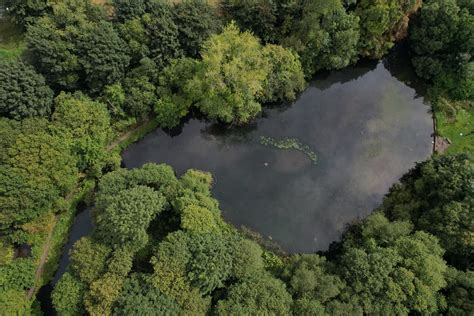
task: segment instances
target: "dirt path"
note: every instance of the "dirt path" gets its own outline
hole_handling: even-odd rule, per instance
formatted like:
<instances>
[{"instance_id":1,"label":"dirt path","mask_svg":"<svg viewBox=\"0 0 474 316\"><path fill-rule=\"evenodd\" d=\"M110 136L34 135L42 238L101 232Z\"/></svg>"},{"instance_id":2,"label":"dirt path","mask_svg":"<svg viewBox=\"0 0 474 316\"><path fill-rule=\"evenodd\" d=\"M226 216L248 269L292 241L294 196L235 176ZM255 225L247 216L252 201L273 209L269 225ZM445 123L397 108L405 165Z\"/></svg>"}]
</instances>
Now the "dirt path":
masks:
<instances>
[{"instance_id":1,"label":"dirt path","mask_svg":"<svg viewBox=\"0 0 474 316\"><path fill-rule=\"evenodd\" d=\"M138 130L144 125L148 124L149 122L148 120L144 122L140 124L139 124L132 129L122 134L118 137L111 143L107 146L106 150L109 151L111 151L112 150L122 142L128 138L129 138L131 134L132 134Z\"/></svg>"},{"instance_id":2,"label":"dirt path","mask_svg":"<svg viewBox=\"0 0 474 316\"><path fill-rule=\"evenodd\" d=\"M34 282L34 286L28 290L27 295L28 299L30 300L33 296L35 293L37 285L43 273L44 269L44 265L46 264L51 246L52 237L58 218L56 214L54 222L48 234L47 239L43 247L43 251L36 271L35 274Z\"/></svg>"}]
</instances>

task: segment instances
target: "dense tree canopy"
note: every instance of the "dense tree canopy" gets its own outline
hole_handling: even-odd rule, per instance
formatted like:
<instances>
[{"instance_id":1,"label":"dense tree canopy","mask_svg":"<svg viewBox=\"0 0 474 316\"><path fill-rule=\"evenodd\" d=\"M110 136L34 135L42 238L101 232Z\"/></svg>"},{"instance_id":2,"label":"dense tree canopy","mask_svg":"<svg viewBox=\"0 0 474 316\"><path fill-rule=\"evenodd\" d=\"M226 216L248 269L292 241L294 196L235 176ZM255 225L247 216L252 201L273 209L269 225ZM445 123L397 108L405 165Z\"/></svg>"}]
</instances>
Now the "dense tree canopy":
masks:
<instances>
[{"instance_id":1,"label":"dense tree canopy","mask_svg":"<svg viewBox=\"0 0 474 316\"><path fill-rule=\"evenodd\" d=\"M381 208L390 219L409 220L414 224L416 229L427 231L439 238L441 244L447 252L446 257L451 264L461 268L472 266L472 256L473 246L471 236L474 226L474 215L472 211L474 206L474 193L472 185L472 180L474 176L474 170L469 156L462 154L454 156L442 156L418 165L409 173L403 177L400 184L393 187L385 199Z\"/></svg>"},{"instance_id":2,"label":"dense tree canopy","mask_svg":"<svg viewBox=\"0 0 474 316\"><path fill-rule=\"evenodd\" d=\"M0 164L0 210L0 222L3 227L30 220L43 213L51 210L72 188L77 180L78 172L75 159L71 152L71 139L61 139L45 119L25 119L19 125L2 118L0 138L12 141L7 145L3 147Z\"/></svg>"},{"instance_id":3,"label":"dense tree canopy","mask_svg":"<svg viewBox=\"0 0 474 316\"><path fill-rule=\"evenodd\" d=\"M346 13L339 0L323 1L311 1L307 2L301 7L302 17L299 21L295 21L288 35L282 41L283 44L296 50L301 55L301 60L306 76L310 77L317 71L323 69L337 69L342 68L357 60L357 45L359 38L359 30L358 21L360 20L351 13Z\"/></svg>"},{"instance_id":4,"label":"dense tree canopy","mask_svg":"<svg viewBox=\"0 0 474 316\"><path fill-rule=\"evenodd\" d=\"M468 6L467 2L452 0L430 0L422 7L419 18L413 26L410 36L410 42L415 55L412 60L418 75L427 79L432 79L449 91L452 96L460 99L473 97L474 80L472 72L473 63L472 58L474 51L473 32L474 34L474 8Z\"/></svg>"},{"instance_id":5,"label":"dense tree canopy","mask_svg":"<svg viewBox=\"0 0 474 316\"><path fill-rule=\"evenodd\" d=\"M417 11L421 5L421 0L408 1L392 0L362 0L357 2L355 13L360 19L360 38L358 46L360 54L365 57L376 58L381 58L393 46L395 41L402 39L406 36L410 19L410 15Z\"/></svg>"},{"instance_id":6,"label":"dense tree canopy","mask_svg":"<svg viewBox=\"0 0 474 316\"><path fill-rule=\"evenodd\" d=\"M53 8L53 13L40 18L33 24L29 26L26 37L28 46L35 59L35 64L40 71L55 88L72 90L84 87L95 93L101 90L105 85L113 83L122 77L130 59L124 50L125 44L119 36L111 23L105 20L105 13L96 6L86 1L70 0L56 4Z\"/></svg>"},{"instance_id":7,"label":"dense tree canopy","mask_svg":"<svg viewBox=\"0 0 474 316\"><path fill-rule=\"evenodd\" d=\"M0 60L0 115L9 118L18 120L29 117L41 117L48 118L52 112L53 92L45 83L43 76L37 73L32 66L26 64L20 60Z\"/></svg>"},{"instance_id":8,"label":"dense tree canopy","mask_svg":"<svg viewBox=\"0 0 474 316\"><path fill-rule=\"evenodd\" d=\"M472 157L463 154L438 156L418 165L393 186L376 212L350 227L326 254L280 255L262 245L262 239L236 229L223 220L218 201L211 195L212 174L192 169L179 176L167 165L146 164L133 170L117 168L120 160L112 150L131 140L139 123L158 123L161 128L176 128L191 111L199 111L210 119L232 125L248 123L260 114L263 104L293 100L317 71L344 68L362 57L379 58L408 34L409 21L414 21L409 37L416 72L455 99L471 100L473 95L473 3L468 0L426 0L419 14L420 0L235 0L209 1L115 0L110 2L87 0L5 0L10 18L26 29L24 58L6 61L0 55L0 305L4 314L39 314L24 293L41 285L37 272L49 273L77 203L97 180L93 214L95 226L91 235L79 239L71 249L69 266L52 293L52 303L60 315L176 315L346 315L473 314L474 276L472 272L474 190ZM31 257L22 258L16 247L31 247ZM49 250L47 266L38 266L44 249Z\"/></svg>"}]
</instances>

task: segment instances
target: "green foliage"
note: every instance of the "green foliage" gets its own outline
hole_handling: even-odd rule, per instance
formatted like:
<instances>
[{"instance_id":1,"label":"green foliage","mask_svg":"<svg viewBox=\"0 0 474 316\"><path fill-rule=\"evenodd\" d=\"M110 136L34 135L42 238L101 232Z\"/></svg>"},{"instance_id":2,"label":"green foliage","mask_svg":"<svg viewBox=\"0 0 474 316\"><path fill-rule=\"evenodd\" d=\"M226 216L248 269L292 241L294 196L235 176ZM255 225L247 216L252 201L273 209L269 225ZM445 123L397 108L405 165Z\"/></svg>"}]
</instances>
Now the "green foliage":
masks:
<instances>
[{"instance_id":1,"label":"green foliage","mask_svg":"<svg viewBox=\"0 0 474 316\"><path fill-rule=\"evenodd\" d=\"M270 137L264 136L260 136L260 143L265 146L269 146L274 147L278 149L293 149L299 151L303 153L315 164L317 163L317 157L315 153L309 147L309 146L302 143L298 140L294 138L290 138L276 139Z\"/></svg>"},{"instance_id":2,"label":"green foliage","mask_svg":"<svg viewBox=\"0 0 474 316\"><path fill-rule=\"evenodd\" d=\"M108 262L108 271L114 274L119 276L126 277L132 268L133 263L133 259L134 253L138 250L136 249L131 250L124 248L120 248L115 250L114 250Z\"/></svg>"},{"instance_id":3,"label":"green foliage","mask_svg":"<svg viewBox=\"0 0 474 316\"><path fill-rule=\"evenodd\" d=\"M213 34L218 32L222 27L220 19L215 9L205 0L184 0L176 3L172 9L173 15L173 19L178 29L178 38L180 45L186 56L196 58L199 54L199 50L205 40Z\"/></svg>"},{"instance_id":4,"label":"green foliage","mask_svg":"<svg viewBox=\"0 0 474 316\"><path fill-rule=\"evenodd\" d=\"M190 108L194 103L188 83L189 80L193 78L199 66L199 62L193 59L187 58L183 58L172 61L170 65L163 70L159 77L159 83L158 94L160 98L155 104L154 108L157 119L161 127L168 128L172 128L179 124L181 118L188 114Z\"/></svg>"},{"instance_id":5,"label":"green foliage","mask_svg":"<svg viewBox=\"0 0 474 316\"><path fill-rule=\"evenodd\" d=\"M224 282L229 278L233 263L232 252L232 239L227 236L222 236L211 233L209 234L195 234L190 237L188 244L188 248L191 256L187 268L187 276L192 285L200 289L201 293L206 294L212 293L216 288L220 288L224 286Z\"/></svg>"},{"instance_id":6,"label":"green foliage","mask_svg":"<svg viewBox=\"0 0 474 316\"><path fill-rule=\"evenodd\" d=\"M368 218L362 226L362 236L353 240L347 240L344 245L344 250L339 264L340 274L347 285L344 296L349 297L363 307L364 313L373 314L406 314L410 311L415 311L421 313L436 313L445 305L437 292L446 285L444 274L447 268L442 256L444 251L438 244L437 239L431 235L420 231L410 234L409 225L402 222L391 223L380 213L375 213ZM389 232L387 238L380 237ZM396 224L395 228L389 227Z\"/></svg>"},{"instance_id":7,"label":"green foliage","mask_svg":"<svg viewBox=\"0 0 474 316\"><path fill-rule=\"evenodd\" d=\"M48 118L51 113L52 102L53 98L53 93L50 88L46 85L43 76L35 72L34 68L24 63L20 60L0 60L0 115L13 119L19 120L28 117L43 117Z\"/></svg>"},{"instance_id":8,"label":"green foliage","mask_svg":"<svg viewBox=\"0 0 474 316\"><path fill-rule=\"evenodd\" d=\"M283 274L283 277L289 285L289 290L295 298L300 299L296 304L296 309L307 308L306 305L321 305L326 303L339 295L344 286L344 284L338 276L328 273L329 265L324 258L317 255L297 255L292 257Z\"/></svg>"},{"instance_id":9,"label":"green foliage","mask_svg":"<svg viewBox=\"0 0 474 316\"><path fill-rule=\"evenodd\" d=\"M232 20L236 21L239 27L244 30L253 32L257 36L265 42L275 42L278 36L278 31L276 26L277 22L279 10L278 1L266 0L223 0L221 3L221 7L227 20ZM283 3L289 1L280 1Z\"/></svg>"},{"instance_id":10,"label":"green foliage","mask_svg":"<svg viewBox=\"0 0 474 316\"><path fill-rule=\"evenodd\" d=\"M141 17L148 10L149 6L152 1L144 0L113 0L114 8L114 12L117 18L122 21L130 20L137 17Z\"/></svg>"},{"instance_id":11,"label":"green foliage","mask_svg":"<svg viewBox=\"0 0 474 316\"><path fill-rule=\"evenodd\" d=\"M275 102L296 99L296 94L305 88L305 83L304 76L301 64L299 60L298 55L289 50L277 45L266 45L263 49L263 54L265 58L270 66L269 74L265 80L264 87L263 97L261 98L263 102Z\"/></svg>"},{"instance_id":12,"label":"green foliage","mask_svg":"<svg viewBox=\"0 0 474 316\"><path fill-rule=\"evenodd\" d=\"M164 204L164 199L160 193L148 187L142 186L138 186L127 190L120 191L109 204L106 208L100 211L97 217L98 233L102 242L108 244L114 248L123 247L130 249L138 249L146 244L148 240L148 236L146 230L152 219L161 212Z\"/></svg>"},{"instance_id":13,"label":"green foliage","mask_svg":"<svg viewBox=\"0 0 474 316\"><path fill-rule=\"evenodd\" d=\"M40 16L44 14L49 8L49 4L47 0L4 0L3 2L5 7L8 8L7 14L10 19L22 27L26 27L27 24L32 22Z\"/></svg>"},{"instance_id":14,"label":"green foliage","mask_svg":"<svg viewBox=\"0 0 474 316\"><path fill-rule=\"evenodd\" d=\"M13 290L5 290L7 291L0 290L0 306L2 306L2 314L7 315L28 315L30 312L31 303L28 299L24 292L25 291Z\"/></svg>"},{"instance_id":15,"label":"green foliage","mask_svg":"<svg viewBox=\"0 0 474 316\"><path fill-rule=\"evenodd\" d=\"M226 300L222 300L217 303L217 313L220 315L289 315L292 300L290 295L286 290L284 283L267 273L257 274L254 278L245 280L230 287Z\"/></svg>"},{"instance_id":16,"label":"green foliage","mask_svg":"<svg viewBox=\"0 0 474 316\"><path fill-rule=\"evenodd\" d=\"M241 239L235 243L233 254L234 259L233 270L232 274L239 279L243 279L251 277L260 273L263 273L264 269L264 265L262 256L263 252L261 248L258 244L253 241L246 239Z\"/></svg>"},{"instance_id":17,"label":"green foliage","mask_svg":"<svg viewBox=\"0 0 474 316\"><path fill-rule=\"evenodd\" d=\"M113 311L113 315L121 316L136 315L152 316L153 315L175 315L179 314L181 310L175 301L161 293L159 289L153 287L150 283L147 276L142 274L134 274L125 281L124 285Z\"/></svg>"},{"instance_id":18,"label":"green foliage","mask_svg":"<svg viewBox=\"0 0 474 316\"><path fill-rule=\"evenodd\" d=\"M173 19L173 9L171 5L164 1L154 1L148 13L142 16L141 20L147 30L149 41L150 58L155 62L159 69L163 69L173 59L181 57L184 54L179 41L179 30Z\"/></svg>"},{"instance_id":19,"label":"green foliage","mask_svg":"<svg viewBox=\"0 0 474 316\"><path fill-rule=\"evenodd\" d=\"M250 121L261 111L261 107L257 100L258 95L262 93L264 81L269 71L267 63L263 55L262 47L254 36L247 32L241 33L236 25L232 23L226 27L221 34L212 36L204 43L201 51L202 63L200 70L191 83L191 90L197 101L197 105L202 112L206 114L212 119L216 119L228 123L241 124Z\"/></svg>"},{"instance_id":20,"label":"green foliage","mask_svg":"<svg viewBox=\"0 0 474 316\"><path fill-rule=\"evenodd\" d=\"M474 313L474 271L459 271L450 267L447 272L446 276L448 283L446 290L447 308L446 315L469 315Z\"/></svg>"},{"instance_id":21,"label":"green foliage","mask_svg":"<svg viewBox=\"0 0 474 316\"><path fill-rule=\"evenodd\" d=\"M68 134L65 138L69 138L73 139L73 150L77 157L79 170L84 170L93 175L100 175L107 156L106 147L110 133L110 120L106 105L94 101L80 93L72 94L61 93L55 100L56 109L53 115L53 123L61 129L63 133Z\"/></svg>"},{"instance_id":22,"label":"green foliage","mask_svg":"<svg viewBox=\"0 0 474 316\"><path fill-rule=\"evenodd\" d=\"M104 86L111 84L122 78L129 61L129 57L124 50L125 44L119 36L110 22L105 21L105 15L88 1L70 0L54 4L52 8L52 14L37 19L34 24L29 26L26 38L28 46L34 57L37 67L45 76L50 83L56 88L71 90L84 87L95 93L101 91Z\"/></svg>"},{"instance_id":23,"label":"green foliage","mask_svg":"<svg viewBox=\"0 0 474 316\"><path fill-rule=\"evenodd\" d=\"M342 68L357 60L357 46L359 35L358 18L351 14L346 13L339 0L326 1L322 0L303 3L301 10L301 18L294 22L289 33L282 41L285 46L293 48L301 57L301 62L306 76L310 77L317 71L323 69L337 69Z\"/></svg>"},{"instance_id":24,"label":"green foliage","mask_svg":"<svg viewBox=\"0 0 474 316\"><path fill-rule=\"evenodd\" d=\"M403 177L400 184L393 187L385 199L381 208L389 218L400 220L410 220L417 230L424 230L436 236L446 251L446 257L450 263L457 267L462 268L468 267L472 253L472 233L474 229L474 220L472 211L474 192L472 186L472 180L474 172L469 156L463 154L442 156L417 165L413 170Z\"/></svg>"},{"instance_id":25,"label":"green foliage","mask_svg":"<svg viewBox=\"0 0 474 316\"><path fill-rule=\"evenodd\" d=\"M4 227L14 224L23 223L49 211L70 191L77 181L76 161L71 153L70 140L59 137L45 119L27 119L16 125L7 120L2 123L1 138L11 142L4 147L4 151L0 157L2 158L0 172L0 224ZM12 133L11 123L17 129L11 136L5 133Z\"/></svg>"},{"instance_id":26,"label":"green foliage","mask_svg":"<svg viewBox=\"0 0 474 316\"><path fill-rule=\"evenodd\" d=\"M87 312L92 316L106 315L110 315L112 311L113 304L118 297L122 288L124 280L121 277L111 273L106 273L98 279L91 283L89 290L86 294L84 298L84 304Z\"/></svg>"},{"instance_id":27,"label":"green foliage","mask_svg":"<svg viewBox=\"0 0 474 316\"><path fill-rule=\"evenodd\" d=\"M159 245L156 255L150 259L154 270L151 281L153 285L166 295L173 299L187 312L193 314L202 314L206 312L210 303L210 299L202 297L198 289L192 287L187 278L187 268L191 255L187 245L189 237L183 231L177 231L167 236L165 240Z\"/></svg>"},{"instance_id":28,"label":"green foliage","mask_svg":"<svg viewBox=\"0 0 474 316\"><path fill-rule=\"evenodd\" d=\"M360 19L360 29L359 52L362 56L372 58L380 58L393 46L395 41L404 38L407 33L408 24L410 15L418 10L421 5L421 1L380 0L376 1L372 0L362 0L357 2L355 13Z\"/></svg>"},{"instance_id":29,"label":"green foliage","mask_svg":"<svg viewBox=\"0 0 474 316\"><path fill-rule=\"evenodd\" d=\"M474 42L471 37L474 30L474 19L473 10L461 1L451 0L431 0L422 7L419 19L415 23L410 34L410 42L415 55L412 60L418 75L424 78L433 80L437 89L446 90L451 97L458 99L469 99L474 97L473 89L474 83L472 56L474 52Z\"/></svg>"},{"instance_id":30,"label":"green foliage","mask_svg":"<svg viewBox=\"0 0 474 316\"><path fill-rule=\"evenodd\" d=\"M34 263L31 259L27 258L17 258L8 264L0 266L0 290L6 291L11 290L18 290L25 291L32 287L35 282L34 277L35 271L35 267Z\"/></svg>"},{"instance_id":31,"label":"green foliage","mask_svg":"<svg viewBox=\"0 0 474 316\"><path fill-rule=\"evenodd\" d=\"M52 302L55 309L60 315L68 316L81 315L84 308L82 300L86 289L86 285L68 272L66 272L61 278L56 285L52 293Z\"/></svg>"},{"instance_id":32,"label":"green foliage","mask_svg":"<svg viewBox=\"0 0 474 316\"><path fill-rule=\"evenodd\" d=\"M0 266L7 265L11 263L13 259L14 254L14 250L12 245L5 242L6 241L0 240Z\"/></svg>"},{"instance_id":33,"label":"green foliage","mask_svg":"<svg viewBox=\"0 0 474 316\"><path fill-rule=\"evenodd\" d=\"M106 261L110 254L110 250L108 247L93 240L89 237L81 237L74 245L70 252L70 259L71 261L70 266L74 275L78 276L81 281L87 284L91 284L96 279L105 271Z\"/></svg>"},{"instance_id":34,"label":"green foliage","mask_svg":"<svg viewBox=\"0 0 474 316\"><path fill-rule=\"evenodd\" d=\"M182 229L188 231L192 233L204 234L209 233L219 233L219 227L214 213L208 209L200 206L194 205L188 205L182 210L181 217L181 225Z\"/></svg>"}]
</instances>

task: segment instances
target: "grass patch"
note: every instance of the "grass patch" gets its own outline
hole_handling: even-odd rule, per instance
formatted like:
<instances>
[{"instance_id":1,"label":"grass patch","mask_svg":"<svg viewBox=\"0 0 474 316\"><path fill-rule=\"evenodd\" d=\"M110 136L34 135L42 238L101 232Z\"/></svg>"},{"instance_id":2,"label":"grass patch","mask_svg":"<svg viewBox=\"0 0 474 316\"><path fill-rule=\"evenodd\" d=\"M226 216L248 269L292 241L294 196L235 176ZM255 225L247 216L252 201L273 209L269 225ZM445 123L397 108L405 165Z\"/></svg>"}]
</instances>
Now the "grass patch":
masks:
<instances>
[{"instance_id":1,"label":"grass patch","mask_svg":"<svg viewBox=\"0 0 474 316\"><path fill-rule=\"evenodd\" d=\"M19 27L12 23L8 19L4 18L0 20L0 59L10 59L20 57L26 47L24 40L23 35Z\"/></svg>"},{"instance_id":2,"label":"grass patch","mask_svg":"<svg viewBox=\"0 0 474 316\"><path fill-rule=\"evenodd\" d=\"M435 114L437 126L437 133L442 136L449 139L451 144L447 151L449 153L468 152L474 155L474 108L472 102L467 101L463 102L459 102L447 101L445 98L436 103L441 106L438 109Z\"/></svg>"}]
</instances>

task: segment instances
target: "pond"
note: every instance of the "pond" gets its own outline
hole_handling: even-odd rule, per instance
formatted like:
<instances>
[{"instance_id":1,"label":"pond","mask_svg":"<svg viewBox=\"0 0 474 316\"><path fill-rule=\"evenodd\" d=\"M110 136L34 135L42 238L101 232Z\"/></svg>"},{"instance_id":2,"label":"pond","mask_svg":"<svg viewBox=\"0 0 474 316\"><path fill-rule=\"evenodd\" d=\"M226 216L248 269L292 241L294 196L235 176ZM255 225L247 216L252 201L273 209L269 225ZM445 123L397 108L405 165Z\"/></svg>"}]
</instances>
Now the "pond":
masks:
<instances>
[{"instance_id":1,"label":"pond","mask_svg":"<svg viewBox=\"0 0 474 316\"><path fill-rule=\"evenodd\" d=\"M156 130L123 151L123 162L126 168L135 168L149 162L170 164L179 175L191 168L209 171L214 177L213 194L220 202L224 218L238 227L244 226L277 243L288 252L311 252L327 249L331 242L338 240L346 225L369 214L379 204L391 185L415 164L428 158L432 151L433 123L429 105L423 96L423 87L417 82L407 62L407 58L400 49L379 62L363 62L355 66L321 75L315 79L294 103L264 108L261 117L251 124L237 128L225 128L198 118L190 118L174 132ZM296 143L304 150L278 148L261 140L277 142L290 137Z\"/></svg>"}]
</instances>

